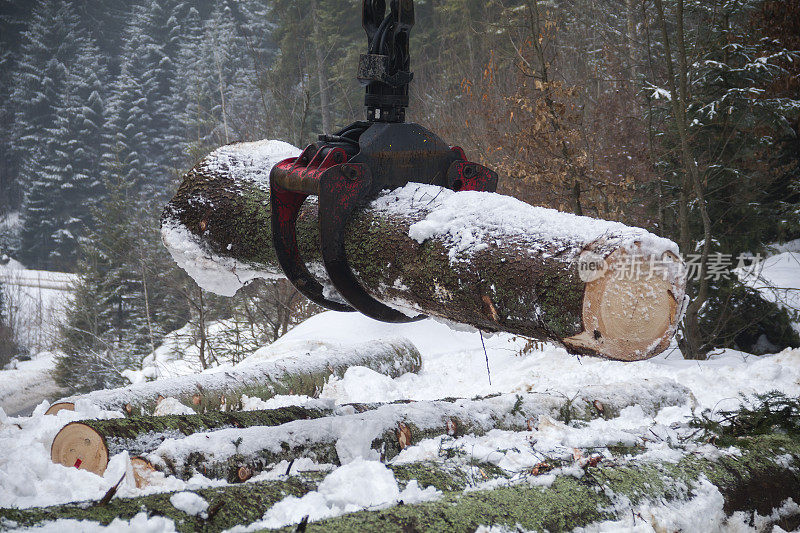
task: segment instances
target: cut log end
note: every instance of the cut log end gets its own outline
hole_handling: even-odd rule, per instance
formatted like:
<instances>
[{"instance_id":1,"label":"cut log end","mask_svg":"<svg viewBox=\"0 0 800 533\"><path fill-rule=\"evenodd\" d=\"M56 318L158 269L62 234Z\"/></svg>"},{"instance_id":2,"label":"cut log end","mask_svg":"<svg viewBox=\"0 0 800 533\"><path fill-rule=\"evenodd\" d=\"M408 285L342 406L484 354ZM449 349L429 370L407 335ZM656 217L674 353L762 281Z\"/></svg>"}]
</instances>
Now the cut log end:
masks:
<instances>
[{"instance_id":1,"label":"cut log end","mask_svg":"<svg viewBox=\"0 0 800 533\"><path fill-rule=\"evenodd\" d=\"M675 288L684 286L674 281L682 275L680 258L669 252L665 252L652 269L649 257L621 250L617 250L607 258L598 277L587 283L583 300L582 319L584 330L577 335L564 339L565 345L579 352L599 355L612 359L626 361L644 360L660 353L668 346L680 317L680 307Z\"/></svg>"},{"instance_id":2,"label":"cut log end","mask_svg":"<svg viewBox=\"0 0 800 533\"><path fill-rule=\"evenodd\" d=\"M131 457L131 463L134 476L134 480L137 488L144 488L150 485L153 476L155 475L156 471L155 467L147 460L142 457L136 456Z\"/></svg>"},{"instance_id":3,"label":"cut log end","mask_svg":"<svg viewBox=\"0 0 800 533\"><path fill-rule=\"evenodd\" d=\"M80 422L72 422L64 427L56 436L51 447L51 461L70 467L75 467L101 475L105 472L109 460L107 447L102 436L92 428Z\"/></svg>"},{"instance_id":4,"label":"cut log end","mask_svg":"<svg viewBox=\"0 0 800 533\"><path fill-rule=\"evenodd\" d=\"M74 411L75 407L73 402L58 402L52 405L51 405L49 409L45 412L45 415L54 415L60 411L65 410Z\"/></svg>"}]
</instances>

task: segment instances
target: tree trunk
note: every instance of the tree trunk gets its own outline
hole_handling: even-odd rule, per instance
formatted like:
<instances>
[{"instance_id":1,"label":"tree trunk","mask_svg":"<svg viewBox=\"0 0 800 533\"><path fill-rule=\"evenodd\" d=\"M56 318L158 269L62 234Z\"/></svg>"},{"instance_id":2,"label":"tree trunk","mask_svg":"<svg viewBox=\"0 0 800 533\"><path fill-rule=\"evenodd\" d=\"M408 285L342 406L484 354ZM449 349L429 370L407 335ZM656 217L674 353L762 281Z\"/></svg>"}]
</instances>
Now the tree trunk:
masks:
<instances>
[{"instance_id":1,"label":"tree trunk","mask_svg":"<svg viewBox=\"0 0 800 533\"><path fill-rule=\"evenodd\" d=\"M116 519L129 520L144 510L149 516L158 515L174 520L177 531L190 533L199 532L220 532L241 524L248 524L259 520L271 506L288 496L300 497L317 487L317 479L294 476L284 481L270 481L201 489L193 491L209 503L208 518L190 515L174 507L169 499L176 493L160 493L132 498L115 498L102 507L90 502L29 509L0 509L0 521L6 520L15 522L19 525L31 526L52 520L65 519L88 520L107 525Z\"/></svg>"},{"instance_id":2,"label":"tree trunk","mask_svg":"<svg viewBox=\"0 0 800 533\"><path fill-rule=\"evenodd\" d=\"M685 357L705 360L707 349L699 323L699 314L708 296L709 283L707 277L708 260L712 238L712 225L708 212L704 189L696 160L689 145L689 134L686 113L689 105L687 56L685 46L683 0L678 0L676 7L676 34L678 50L678 61L677 84L662 0L656 0L656 6L664 40L665 58L675 125L679 136L682 160L686 175L681 193L681 201L686 203L693 190L700 211L703 230L703 243L700 261L700 267L696 282L698 286L696 295L687 307L681 347ZM691 253L688 225L688 209L682 206L682 237L685 255Z\"/></svg>"},{"instance_id":3,"label":"tree trunk","mask_svg":"<svg viewBox=\"0 0 800 533\"><path fill-rule=\"evenodd\" d=\"M562 394L529 393L524 395L510 394L473 400L459 399L389 404L362 413L309 420L300 420L277 427L256 427L199 433L177 440L167 440L153 452L143 457L157 470L186 479L198 472L209 478L219 478L234 482L243 481L271 464L300 457L309 457L320 463L344 464L357 457L391 459L404 448L426 439L443 435L458 436L470 434L481 435L493 429L526 431L537 425L543 417L552 417L564 422L616 417L624 407L639 405L647 412L655 414L661 407L684 404L691 396L690 390L670 380L639 385L627 384L587 387L572 398Z\"/></svg>"},{"instance_id":4,"label":"tree trunk","mask_svg":"<svg viewBox=\"0 0 800 533\"><path fill-rule=\"evenodd\" d=\"M117 410L128 416L153 413L159 401L166 397L172 397L199 413L240 410L243 395L264 400L280 394L295 394L316 397L332 375L341 378L350 366L364 366L394 378L408 372L418 372L422 365L421 356L415 346L406 339L398 338L385 341L375 341L278 359L274 361L241 364L227 371L184 376L131 385L123 388L97 391L63 399L51 406L46 414L53 414L62 409L74 410L75 402L83 400L105 410Z\"/></svg>"},{"instance_id":5,"label":"tree trunk","mask_svg":"<svg viewBox=\"0 0 800 533\"><path fill-rule=\"evenodd\" d=\"M432 462L389 465L401 487L414 478L421 487L433 486L443 493L439 499L419 504L396 505L382 510L365 510L308 524L306 531L435 531L472 532L482 525L534 531L564 531L606 520L618 520L620 529L648 526L657 531L670 529L670 524L659 523L658 513L648 512L648 506L669 505L680 510L680 501L691 499L690 489L698 487L719 491L721 502L707 501L701 507L709 513L691 517L693 524L707 524L707 529L713 529L723 516L714 516L714 504L721 505L720 514L728 517L740 511L746 521L756 512L764 518L764 531L774 524L793 531L800 522L797 511L773 515L773 510L800 492L800 475L794 466L800 461L800 443L786 434L742 438L736 447L743 453L703 455L688 454L678 462L623 460L604 461L594 466L585 466L579 478L572 467L566 472L555 470L552 482L533 474L502 482L497 488L475 490L475 481L462 466L443 465ZM194 490L209 503L208 517L187 515L170 504L171 493L154 494L135 498L115 498L104 506L91 505L87 502L32 509L0 509L0 521L24 527L62 518L94 521L106 525L116 518L127 520L144 510L149 515L161 515L173 520L178 531L216 532L258 521L276 503L288 496L300 497L317 488L321 475L309 473L280 480L248 483ZM483 481L509 476L495 469L481 468L494 474Z\"/></svg>"},{"instance_id":6,"label":"tree trunk","mask_svg":"<svg viewBox=\"0 0 800 533\"><path fill-rule=\"evenodd\" d=\"M256 426L275 426L296 420L318 418L334 414L334 409L321 407L325 404L321 401L319 408L291 406L270 410L227 412L217 412L189 415L145 416L100 420L84 420L67 424L56 434L51 447L51 458L53 462L90 471L100 475L104 474L109 458L125 450L133 456L146 454L153 451L167 438L180 438L199 432L228 428L242 428Z\"/></svg>"},{"instance_id":7,"label":"tree trunk","mask_svg":"<svg viewBox=\"0 0 800 533\"><path fill-rule=\"evenodd\" d=\"M312 6L312 18L314 25L314 48L317 65L317 70L320 94L320 107L322 122L323 134L331 134L333 127L331 113L331 108L328 81L328 73L325 50L323 48L322 36L319 27L319 19L317 13L318 5L316 0Z\"/></svg>"},{"instance_id":8,"label":"tree trunk","mask_svg":"<svg viewBox=\"0 0 800 533\"><path fill-rule=\"evenodd\" d=\"M624 360L641 360L665 350L679 320L685 283L676 245L640 229L536 207L494 193L454 192L434 186L413 184L382 195L354 214L345 231L346 253L358 280L373 297L415 314L420 312L489 331L505 331L534 338L561 341L570 351ZM273 164L289 154L273 141L229 145L214 152L189 172L162 216L162 236L175 261L207 289L229 296L250 279L281 277L271 239L268 174ZM299 249L311 269L324 285L330 286L321 263L316 203L307 200L297 222ZM579 267L596 266L597 271L581 271Z\"/></svg>"}]
</instances>

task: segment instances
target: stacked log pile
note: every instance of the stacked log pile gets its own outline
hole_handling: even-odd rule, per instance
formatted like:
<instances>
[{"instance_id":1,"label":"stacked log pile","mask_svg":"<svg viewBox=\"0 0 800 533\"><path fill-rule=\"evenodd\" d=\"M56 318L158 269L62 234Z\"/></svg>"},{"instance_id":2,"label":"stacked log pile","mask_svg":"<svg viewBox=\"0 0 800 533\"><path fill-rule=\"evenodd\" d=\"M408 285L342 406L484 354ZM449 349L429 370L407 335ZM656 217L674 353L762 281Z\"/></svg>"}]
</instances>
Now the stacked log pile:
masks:
<instances>
[{"instance_id":1,"label":"stacked log pile","mask_svg":"<svg viewBox=\"0 0 800 533\"><path fill-rule=\"evenodd\" d=\"M677 505L692 496L692 487L702 487L720 499L724 516L738 515L734 520L756 519L767 529L775 525L789 531L800 525L800 514L791 506L780 505L800 492L800 475L794 465L800 464L800 443L790 435L762 435L738 441L736 453L688 454L677 462L653 459L641 461L626 455L580 465L581 475L575 473L575 465L556 465L543 476L537 469L513 474L473 459L461 461L388 464L401 487L412 481L441 491L433 500L421 503L391 506L381 510L366 510L308 523L305 531L444 531L471 532L488 525L535 530L565 531L603 521L618 521L620 527L646 524L659 531L661 517L645 511L655 504ZM35 509L0 509L0 522L6 526L30 526L65 517L108 524L117 518L129 519L143 512L172 518L178 531L222 531L238 525L256 524L273 505L287 497L301 497L317 489L324 472L291 472L291 467L276 480L247 482L195 490L209 505L204 513L188 514L171 503L172 493L151 494L134 498L118 498L105 502L82 502ZM712 520L720 517L694 517L695 523L705 518ZM295 532L295 525L283 529Z\"/></svg>"},{"instance_id":2,"label":"stacked log pile","mask_svg":"<svg viewBox=\"0 0 800 533\"><path fill-rule=\"evenodd\" d=\"M453 399L373 405L355 404L336 407L323 401L309 407L294 406L262 411L215 413L199 415L143 416L105 420L87 420L69 423L55 436L50 455L54 462L102 474L113 454L125 451L135 458L138 484L145 485L147 472L158 471L187 480L197 473L210 478L221 478L233 483L244 481L279 461L307 457L321 463L340 465L361 457L389 461L403 449L425 439L440 436L482 435L493 429L527 431L535 428L543 417L567 422L616 417L623 408L637 405L653 415L662 407L685 404L692 397L688 389L667 380L636 385L623 384L588 387L573 397L540 393L508 394L470 400Z\"/></svg>"}]
</instances>

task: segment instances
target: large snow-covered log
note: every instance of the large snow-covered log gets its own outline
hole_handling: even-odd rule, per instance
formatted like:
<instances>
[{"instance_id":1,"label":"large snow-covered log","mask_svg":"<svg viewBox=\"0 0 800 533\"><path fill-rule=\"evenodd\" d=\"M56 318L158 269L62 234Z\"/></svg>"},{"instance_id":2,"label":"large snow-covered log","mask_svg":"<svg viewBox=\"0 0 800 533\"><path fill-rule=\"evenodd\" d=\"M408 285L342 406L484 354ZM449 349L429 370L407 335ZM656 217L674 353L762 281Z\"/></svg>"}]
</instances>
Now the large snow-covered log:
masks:
<instances>
[{"instance_id":1,"label":"large snow-covered log","mask_svg":"<svg viewBox=\"0 0 800 533\"><path fill-rule=\"evenodd\" d=\"M125 451L134 456L151 452L168 438L179 438L199 432L227 428L242 428L256 426L275 426L296 420L319 418L333 414L334 410L332 405L326 407L321 400L316 408L290 406L268 410L225 412L215 412L190 415L143 416L97 420L84 420L69 423L57 433L51 446L51 459L56 463L71 467L75 466L102 475L105 471L109 460L113 455Z\"/></svg>"},{"instance_id":2,"label":"large snow-covered log","mask_svg":"<svg viewBox=\"0 0 800 533\"><path fill-rule=\"evenodd\" d=\"M550 484L519 482L492 489L445 492L440 500L408 505L396 505L383 510L366 510L308 524L304 532L348 531L377 532L438 531L472 532L483 526L512 531L567 531L596 524L588 530L619 531L715 531L724 527L729 518L731 528L749 529L755 523L760 531L770 531L775 524L782 530L795 530L800 524L800 510L794 500L800 492L800 447L796 440L786 435L768 435L750 438L739 445L740 453L719 453L705 457L688 456L676 464L666 461L635 461L619 464L605 464L586 468L584 476L560 475ZM294 525L280 531L293 531Z\"/></svg>"},{"instance_id":3,"label":"large snow-covered log","mask_svg":"<svg viewBox=\"0 0 800 533\"><path fill-rule=\"evenodd\" d=\"M394 191L387 191L355 214L346 229L346 255L359 281L373 297L413 315L421 313L476 327L485 331L502 331L561 342L571 351L623 360L642 360L663 351L673 334L682 309L685 282L676 244L638 228L531 206L512 198L493 193L455 192L438 187L413 183ZM184 181L162 215L162 237L175 260L204 288L229 296L250 279L280 277L270 230L269 171L276 162L299 151L277 140L227 145L206 157L184 176ZM335 294L321 265L316 203L309 198L297 222L299 247L312 272Z\"/></svg>"},{"instance_id":4,"label":"large snow-covered log","mask_svg":"<svg viewBox=\"0 0 800 533\"><path fill-rule=\"evenodd\" d=\"M14 523L18 526L31 526L59 519L70 519L96 522L106 526L117 519L128 520L143 512L150 516L162 516L174 521L176 531L191 533L200 532L220 532L238 525L245 525L259 520L271 506L288 496L300 497L318 486L317 476L310 479L300 476L294 476L283 481L268 481L199 489L192 492L207 502L208 508L202 513L190 514L172 504L175 492L159 493L131 498L116 498L101 506L94 502L81 502L40 508L20 509L0 509L0 523L9 524Z\"/></svg>"},{"instance_id":5,"label":"large snow-covered log","mask_svg":"<svg viewBox=\"0 0 800 533\"><path fill-rule=\"evenodd\" d=\"M199 413L238 410L244 395L265 400L280 394L291 394L317 396L331 376L342 377L347 369L354 366L363 366L394 378L408 372L418 372L422 365L421 354L411 342L403 338L397 338L331 348L265 362L242 363L231 369L220 372L182 376L132 385L123 388L102 390L63 399L51 406L47 413L52 414L62 409L74 409L75 403L82 400L104 410L117 410L129 416L147 414L152 414L161 399L171 397Z\"/></svg>"},{"instance_id":6,"label":"large snow-covered log","mask_svg":"<svg viewBox=\"0 0 800 533\"><path fill-rule=\"evenodd\" d=\"M685 404L691 397L691 391L673 381L663 380L587 387L573 398L557 393L508 394L473 400L460 399L415 402L406 404L388 404L369 411L348 415L291 422L278 427L255 427L198 433L179 439L167 439L153 452L143 457L157 470L186 479L199 472L207 477L226 479L231 482L241 481L277 461L308 457L322 463L343 464L357 457L391 459L403 449L424 439L442 435L459 436L469 434L481 435L493 429L526 431L534 427L542 415L566 421L616 416L625 407L639 405L645 412L655 414L661 407Z\"/></svg>"},{"instance_id":7,"label":"large snow-covered log","mask_svg":"<svg viewBox=\"0 0 800 533\"><path fill-rule=\"evenodd\" d=\"M174 521L176 530L189 533L226 531L238 525L247 525L258 521L275 504L288 497L300 497L317 489L325 471L300 471L295 467L280 479L204 488L190 491L205 500L209 507L203 512L192 515L175 505L175 492L155 493L137 497L115 498L103 505L88 501L37 508L19 509L0 509L0 524L11 526L12 522L19 526L31 526L58 519L88 520L108 526L114 519L129 520L141 512L165 517ZM473 470L482 467L489 471L489 464L471 460L469 465L452 464L445 468L435 462L425 462L388 466L400 486L405 487L411 480L418 480L420 485L431 486L441 491L461 490L469 485L468 479Z\"/></svg>"},{"instance_id":8,"label":"large snow-covered log","mask_svg":"<svg viewBox=\"0 0 800 533\"><path fill-rule=\"evenodd\" d=\"M555 470L543 476L514 476L514 480L505 480L502 472L491 478L485 488L475 486L475 478L452 466L431 462L388 465L401 487L416 479L420 487L433 486L443 494L423 503L395 505L379 510L365 510L306 524L305 531L354 531L375 532L435 531L474 532L481 526L494 526L502 529L534 531L565 531L596 524L595 529L665 531L690 530L716 530L731 518L731 526L759 525L759 531L771 530L774 524L789 532L800 524L800 510L788 500L800 493L800 443L789 435L763 435L741 439L735 452L718 450L704 455L687 454L677 462L652 458L603 461L596 465ZM117 518L127 520L142 512L172 518L178 531L221 531L258 522L277 503L288 497L301 497L319 488L322 475L294 475L285 479L205 488L193 491L209 504L205 514L190 515L175 506L174 493L153 494L135 498L116 498L101 507L87 502L32 509L0 509L0 522L6 525L30 526L62 518L94 521L107 525ZM296 531L294 524L283 530Z\"/></svg>"}]
</instances>

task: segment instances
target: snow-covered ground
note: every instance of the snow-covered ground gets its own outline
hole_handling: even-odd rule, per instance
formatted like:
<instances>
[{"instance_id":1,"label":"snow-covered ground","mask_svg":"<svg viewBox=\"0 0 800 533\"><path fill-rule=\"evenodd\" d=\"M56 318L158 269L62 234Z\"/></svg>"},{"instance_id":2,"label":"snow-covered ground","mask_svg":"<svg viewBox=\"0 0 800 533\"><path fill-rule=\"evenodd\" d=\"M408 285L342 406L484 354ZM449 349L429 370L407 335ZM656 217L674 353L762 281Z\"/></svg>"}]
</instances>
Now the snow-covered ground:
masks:
<instances>
[{"instance_id":1,"label":"snow-covered ground","mask_svg":"<svg viewBox=\"0 0 800 533\"><path fill-rule=\"evenodd\" d=\"M755 269L749 272L741 272L740 277L744 283L760 291L765 299L776 303L797 317L794 323L795 328L800 334L800 240L780 246L776 246L777 252L764 260L760 269Z\"/></svg>"},{"instance_id":2,"label":"snow-covered ground","mask_svg":"<svg viewBox=\"0 0 800 533\"><path fill-rule=\"evenodd\" d=\"M64 393L56 384L51 376L51 372L54 366L55 353L51 352L40 352L36 357L28 361L21 361L17 362L14 369L0 371L0 406L7 414L29 414L42 400L57 398Z\"/></svg>"},{"instance_id":3,"label":"snow-covered ground","mask_svg":"<svg viewBox=\"0 0 800 533\"><path fill-rule=\"evenodd\" d=\"M25 269L23 265L12 259L5 258L0 265L0 283L17 344L31 356L32 360L15 362L12 369L0 370L0 407L8 413L30 412L41 400L57 398L61 393L50 375L54 362L54 352L59 325L63 319L64 312L71 300L75 275L67 273Z\"/></svg>"},{"instance_id":4,"label":"snow-covered ground","mask_svg":"<svg viewBox=\"0 0 800 533\"><path fill-rule=\"evenodd\" d=\"M450 442L437 437L406 449L394 462L437 459L442 447L468 447L474 456L512 472L535 466L544 456L571 457L575 446L602 447L622 442L642 444L646 449L645 458L675 460L681 455L666 444L677 437L673 424L684 422L698 409L726 409L735 406L739 395L776 390L800 396L800 350L786 350L778 354L757 357L731 350L720 351L707 361L686 361L674 347L653 359L632 364L568 355L564 349L547 344L522 355L524 340L502 333L485 339L491 383L479 333L459 332L431 320L401 325L381 324L358 314L327 312L309 319L275 343L254 353L252 360L273 359L302 350L319 348L322 338L327 342L360 342L401 335L413 340L424 357L423 371L393 379L361 367L350 368L342 379L330 381L320 395L338 403L387 401L403 398L423 400L450 396L469 397L497 392L537 391L572 396L589 384L640 384L644 380L671 379L691 389L691 399L682 407L666 407L653 416L636 406L625 409L618 418L574 427L556 422L541 424L534 431L517 433L495 430L483 437L465 436ZM66 422L83 418L121 416L78 405L78 412L61 411L55 416L42 416L48 405L45 401L31 417L10 418L0 414L0 507L26 507L100 498L131 467L126 452L113 457L104 476L52 464L48 455L53 437ZM433 489L414 485L403 497L390 471L373 459L354 457L352 463L331 471L320 489L304 497L284 500L265 515L262 527L295 522L313 510L317 517L330 516L370 506L438 497ZM185 491L222 483L198 476L187 482L168 477L145 489L138 489L130 482L124 481L118 496L134 496L156 491ZM172 522L154 521L141 517L115 526L166 532ZM266 402L252 401L249 408L271 407L310 400L302 397L281 397ZM711 487L697 487L703 505L713 508L722 502ZM365 471L371 476L367 491L342 491L340 485L363 486ZM259 480L276 475L268 472L252 479ZM286 471L285 463L274 470ZM677 507L673 514L687 511ZM627 530L623 523L615 530ZM189 497L181 497L187 506Z\"/></svg>"},{"instance_id":5,"label":"snow-covered ground","mask_svg":"<svg viewBox=\"0 0 800 533\"><path fill-rule=\"evenodd\" d=\"M0 282L3 288L6 304L9 308L12 324L19 344L30 353L35 354L44 350L52 349L57 334L58 326L63 317L64 309L69 305L76 276L68 273L47 271L31 270L27 269L17 261L11 259L5 264L0 264Z\"/></svg>"}]
</instances>

